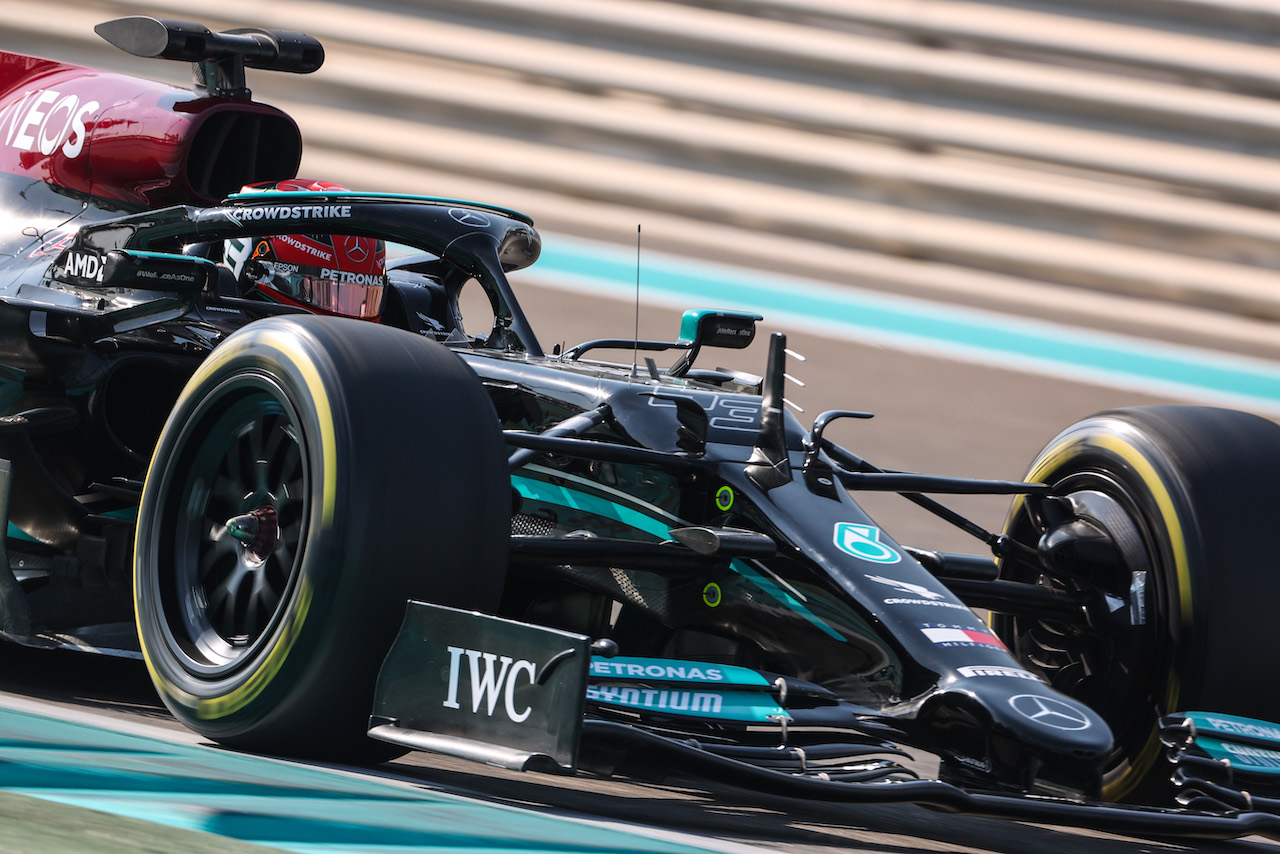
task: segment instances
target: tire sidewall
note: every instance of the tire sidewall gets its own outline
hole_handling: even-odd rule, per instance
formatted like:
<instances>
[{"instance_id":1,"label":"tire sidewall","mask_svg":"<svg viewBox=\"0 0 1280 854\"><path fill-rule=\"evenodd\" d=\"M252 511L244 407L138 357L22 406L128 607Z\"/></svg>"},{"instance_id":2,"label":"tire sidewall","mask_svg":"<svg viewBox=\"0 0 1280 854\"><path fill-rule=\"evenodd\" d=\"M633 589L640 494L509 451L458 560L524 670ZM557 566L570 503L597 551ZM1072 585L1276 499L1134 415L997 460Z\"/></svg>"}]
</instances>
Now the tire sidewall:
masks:
<instances>
[{"instance_id":1,"label":"tire sidewall","mask_svg":"<svg viewBox=\"0 0 1280 854\"><path fill-rule=\"evenodd\" d=\"M1278 659L1256 642L1268 623L1263 616L1280 595L1280 571L1259 536L1280 514L1272 480L1280 464L1280 427L1264 418L1232 410L1194 406L1154 406L1108 411L1080 422L1057 436L1031 465L1027 478L1072 490L1081 484L1108 479L1118 485L1134 523L1144 535L1150 560L1146 621L1156 623L1145 637L1156 643L1141 652L1155 707L1122 710L1121 730L1137 736L1117 740L1118 752L1105 771L1103 794L1109 800L1158 800L1170 792L1157 733L1159 716L1176 711L1219 711L1254 716L1273 715L1280 692L1257 674ZM1021 498L1013 503L1005 531L1026 522ZM992 623L1011 630L1012 619L996 617Z\"/></svg>"},{"instance_id":2,"label":"tire sidewall","mask_svg":"<svg viewBox=\"0 0 1280 854\"><path fill-rule=\"evenodd\" d=\"M1186 675L1200 671L1195 644L1188 643L1196 625L1194 584L1200 546L1196 524L1187 524L1190 508L1183 481L1149 437L1124 418L1103 415L1081 422L1059 435L1032 463L1026 480L1049 483L1070 492L1075 486L1098 488L1123 502L1138 518L1147 547L1152 550L1154 596L1148 596L1148 619L1156 621L1157 660L1148 662L1157 672L1148 676L1157 704L1166 711L1178 708L1185 691L1196 688L1186 684ZM1120 748L1125 740L1142 742L1135 755L1118 751L1104 771L1103 794L1108 801L1131 797L1161 756L1153 710L1134 710L1135 721L1109 721L1114 730L1138 726L1145 731L1139 734L1116 732ZM1009 519L1016 517L1020 506L1015 506Z\"/></svg>"},{"instance_id":3,"label":"tire sidewall","mask_svg":"<svg viewBox=\"0 0 1280 854\"><path fill-rule=\"evenodd\" d=\"M187 384L163 432L144 488L136 547L135 602L143 657L161 696L177 717L199 732L235 746L299 754L313 752L308 742L332 740L331 754L349 752L340 745L371 743L363 735L377 670L398 629L407 599L416 598L461 607L493 610L500 595L509 519L481 506L493 493L505 499L505 459L496 417L474 373L443 347L410 334L355 320L275 318L256 322L236 333L215 350ZM265 641L224 678L202 679L163 641L166 617L158 594L168 558L157 550L174 480L185 474L170 467L207 395L245 375L266 377L280 389L298 427L310 475L306 540L297 559L292 589ZM455 502L446 495L420 491L438 466L444 479L458 481L463 471L474 476ZM417 394L411 384L425 377L439 382ZM439 454L453 454L440 465Z\"/></svg>"},{"instance_id":4,"label":"tire sidewall","mask_svg":"<svg viewBox=\"0 0 1280 854\"><path fill-rule=\"evenodd\" d=\"M299 646L314 646L313 634L325 630L314 617L328 612L337 589L326 561L312 559L319 552L344 553L348 529L332 524L340 516L339 496L343 494L336 456L343 422L334 418L344 402L333 399L324 377L326 359L304 338L259 322L223 344L198 368L173 409L147 475L139 514L140 524L136 546L139 563L164 569L172 558L157 553L161 537L148 524L172 515L159 504L162 496L173 494L174 481L186 473L163 466L197 429L191 418L205 405L205 394L246 373L269 377L283 393L300 431L310 478L307 536L299 556L292 590L267 640L223 679L197 682L166 644L157 641L168 633L160 604L159 577L151 572L135 573L135 602L143 657L163 700L216 731L220 721L231 721L229 735L253 724L242 715L246 708L270 709L280 698L272 696L272 685L285 685L298 677L292 672L307 663L291 653Z\"/></svg>"}]
</instances>

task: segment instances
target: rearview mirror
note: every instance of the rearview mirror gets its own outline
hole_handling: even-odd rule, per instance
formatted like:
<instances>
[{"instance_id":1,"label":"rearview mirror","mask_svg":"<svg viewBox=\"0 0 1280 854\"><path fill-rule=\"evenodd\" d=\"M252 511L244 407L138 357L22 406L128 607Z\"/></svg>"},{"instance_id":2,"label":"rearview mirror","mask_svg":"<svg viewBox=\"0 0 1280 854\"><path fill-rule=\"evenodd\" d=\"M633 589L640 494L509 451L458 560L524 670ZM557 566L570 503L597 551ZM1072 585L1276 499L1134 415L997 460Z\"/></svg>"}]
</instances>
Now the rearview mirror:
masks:
<instances>
[{"instance_id":1,"label":"rearview mirror","mask_svg":"<svg viewBox=\"0 0 1280 854\"><path fill-rule=\"evenodd\" d=\"M763 319L761 315L743 312L706 309L689 309L682 316L679 344L696 348L703 346L737 349L743 349L749 346L754 339L757 322Z\"/></svg>"}]
</instances>

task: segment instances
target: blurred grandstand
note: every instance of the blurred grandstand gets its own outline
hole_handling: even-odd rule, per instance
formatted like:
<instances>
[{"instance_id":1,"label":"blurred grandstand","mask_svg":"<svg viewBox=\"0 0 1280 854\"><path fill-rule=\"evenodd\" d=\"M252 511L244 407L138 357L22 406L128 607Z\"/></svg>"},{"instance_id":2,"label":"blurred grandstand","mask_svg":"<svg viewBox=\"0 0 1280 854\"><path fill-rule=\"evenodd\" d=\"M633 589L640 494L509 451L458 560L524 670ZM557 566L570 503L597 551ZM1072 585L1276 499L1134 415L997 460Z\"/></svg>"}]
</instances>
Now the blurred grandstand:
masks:
<instances>
[{"instance_id":1,"label":"blurred grandstand","mask_svg":"<svg viewBox=\"0 0 1280 854\"><path fill-rule=\"evenodd\" d=\"M357 186L491 201L530 212L544 229L628 243L642 219L648 246L869 287L1041 314L1094 313L1137 330L1172 329L1168 307L1205 309L1201 332L1223 317L1248 324L1260 343L1280 316L1280 5L1268 0L755 0L408 0L366 3L152 0L4 0L0 46L187 83L185 68L123 56L95 37L92 24L128 13L197 20L215 29L252 25L304 30L325 42L329 60L311 80L251 73L255 94L294 113L309 145L304 171Z\"/></svg>"}]
</instances>

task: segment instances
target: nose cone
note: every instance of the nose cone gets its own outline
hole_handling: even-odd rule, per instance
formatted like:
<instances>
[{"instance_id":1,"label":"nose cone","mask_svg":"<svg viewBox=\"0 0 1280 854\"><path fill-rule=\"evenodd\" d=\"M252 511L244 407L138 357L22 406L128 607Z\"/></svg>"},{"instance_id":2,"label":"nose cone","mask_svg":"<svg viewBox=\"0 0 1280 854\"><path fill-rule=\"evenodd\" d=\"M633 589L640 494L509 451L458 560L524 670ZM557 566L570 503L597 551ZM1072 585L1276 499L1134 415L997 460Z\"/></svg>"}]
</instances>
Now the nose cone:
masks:
<instances>
[{"instance_id":1,"label":"nose cone","mask_svg":"<svg viewBox=\"0 0 1280 854\"><path fill-rule=\"evenodd\" d=\"M1017 740L1033 748L1056 754L1063 754L1079 759L1097 759L1105 755L1114 743L1108 725L1095 713L1087 707L1046 687L1034 686L1017 686L1002 697L989 698L987 704L995 726L1013 734Z\"/></svg>"},{"instance_id":2,"label":"nose cone","mask_svg":"<svg viewBox=\"0 0 1280 854\"><path fill-rule=\"evenodd\" d=\"M1044 756L1087 762L1103 758L1113 747L1113 738L1109 727L1102 718L1086 706L1057 692L1035 679L1009 677L1006 669L994 669L993 675L958 678L946 685L939 694L928 703L921 715L926 716L935 700L937 709L953 715L961 710L971 723L986 729L988 736L998 736L1022 745L1030 752Z\"/></svg>"}]
</instances>

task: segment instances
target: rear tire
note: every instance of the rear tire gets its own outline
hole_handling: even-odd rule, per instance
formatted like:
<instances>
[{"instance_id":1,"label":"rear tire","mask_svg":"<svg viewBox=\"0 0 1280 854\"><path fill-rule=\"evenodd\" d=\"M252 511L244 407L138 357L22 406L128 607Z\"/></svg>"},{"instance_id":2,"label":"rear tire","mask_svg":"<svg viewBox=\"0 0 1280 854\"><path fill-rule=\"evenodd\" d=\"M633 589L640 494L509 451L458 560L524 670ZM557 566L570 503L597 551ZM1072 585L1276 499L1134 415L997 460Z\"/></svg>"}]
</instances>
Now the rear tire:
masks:
<instances>
[{"instance_id":1,"label":"rear tire","mask_svg":"<svg viewBox=\"0 0 1280 854\"><path fill-rule=\"evenodd\" d=\"M992 626L1026 667L1044 675L1055 688L1088 704L1111 725L1117 744L1105 768L1103 793L1108 800L1166 801L1171 787L1155 729L1160 716L1179 710L1217 711L1273 719L1280 713L1280 684L1270 677L1280 663L1280 653L1267 633L1280 601L1280 570L1274 546L1265 539L1280 517L1275 478L1280 469L1280 426L1248 413L1202 407L1164 406L1109 411L1084 420L1055 437L1032 465L1026 480L1047 482L1073 503L1073 516L1107 532L1123 554L1123 565L1108 567L1079 548L1073 572L1002 561L1001 577L1067 590L1093 586L1107 593L1116 609L1095 608L1086 620L1064 621L995 614ZM1015 502L1005 529L1009 537L1035 548L1045 532L1045 524L1021 498ZM1145 607L1145 624L1130 617L1134 598ZM1145 570L1145 593L1136 593L1135 573Z\"/></svg>"},{"instance_id":2,"label":"rear tire","mask_svg":"<svg viewBox=\"0 0 1280 854\"><path fill-rule=\"evenodd\" d=\"M339 760L389 759L390 748L365 736L377 673L410 598L492 612L502 593L510 522L506 458L496 415L474 372L444 347L416 336L367 322L311 317L262 319L233 334L209 356L186 386L161 435L144 488L135 551L135 604L142 651L158 692L175 716L198 733L238 749Z\"/></svg>"}]
</instances>

